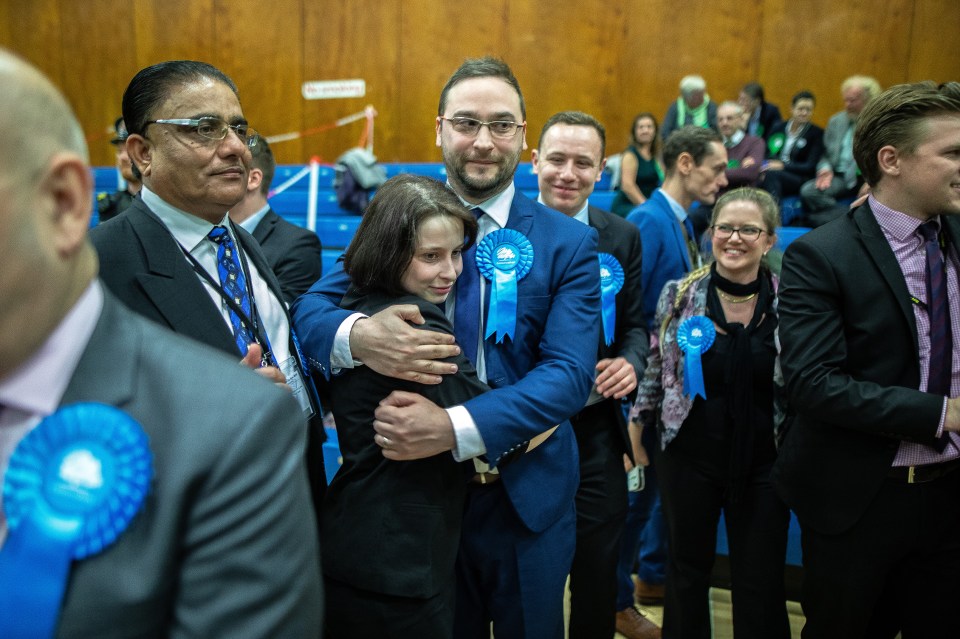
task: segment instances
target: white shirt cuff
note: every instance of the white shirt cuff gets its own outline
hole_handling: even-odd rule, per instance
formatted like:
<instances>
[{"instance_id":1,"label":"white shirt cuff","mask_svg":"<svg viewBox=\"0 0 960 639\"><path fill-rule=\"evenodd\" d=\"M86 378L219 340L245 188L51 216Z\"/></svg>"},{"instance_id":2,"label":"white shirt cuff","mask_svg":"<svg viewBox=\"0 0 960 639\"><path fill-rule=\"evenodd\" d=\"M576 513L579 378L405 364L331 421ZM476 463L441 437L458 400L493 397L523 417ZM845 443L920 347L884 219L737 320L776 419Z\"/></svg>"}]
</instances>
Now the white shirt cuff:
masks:
<instances>
[{"instance_id":1,"label":"white shirt cuff","mask_svg":"<svg viewBox=\"0 0 960 639\"><path fill-rule=\"evenodd\" d=\"M341 324L336 333L331 350L330 359L331 373L336 374L344 369L351 369L363 364L352 357L349 344L350 334L356 321L367 316L361 313L354 313L347 317Z\"/></svg>"},{"instance_id":2,"label":"white shirt cuff","mask_svg":"<svg viewBox=\"0 0 960 639\"><path fill-rule=\"evenodd\" d=\"M456 461L463 461L480 456L486 452L486 447L472 417L464 406L460 405L445 409L449 416L453 426L456 445L452 453Z\"/></svg>"}]
</instances>

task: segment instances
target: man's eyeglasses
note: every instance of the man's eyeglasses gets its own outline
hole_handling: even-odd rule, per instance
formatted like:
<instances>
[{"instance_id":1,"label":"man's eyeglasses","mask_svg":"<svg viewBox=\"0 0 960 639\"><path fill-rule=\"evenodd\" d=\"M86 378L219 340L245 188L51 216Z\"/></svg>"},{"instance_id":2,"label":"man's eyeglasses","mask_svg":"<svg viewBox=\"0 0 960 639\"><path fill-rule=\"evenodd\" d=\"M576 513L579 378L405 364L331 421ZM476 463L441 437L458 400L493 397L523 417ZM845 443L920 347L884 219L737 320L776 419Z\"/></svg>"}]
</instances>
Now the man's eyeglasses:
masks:
<instances>
[{"instance_id":1,"label":"man's eyeglasses","mask_svg":"<svg viewBox=\"0 0 960 639\"><path fill-rule=\"evenodd\" d=\"M753 226L735 227L724 224L710 226L714 236L720 239L726 239L731 238L734 232L738 233L741 239L747 242L754 242L758 240L761 234L769 231Z\"/></svg>"},{"instance_id":2,"label":"man's eyeglasses","mask_svg":"<svg viewBox=\"0 0 960 639\"><path fill-rule=\"evenodd\" d=\"M487 122L478 120L473 118L461 117L448 118L441 116L441 120L450 122L454 131L463 135L471 137L477 136L482 126L487 126L490 133L493 137L504 139L508 139L514 137L519 129L524 127L526 123L519 123L512 121L497 121Z\"/></svg>"},{"instance_id":3,"label":"man's eyeglasses","mask_svg":"<svg viewBox=\"0 0 960 639\"><path fill-rule=\"evenodd\" d=\"M190 128L202 137L219 141L225 138L229 129L233 129L240 139L250 148L254 148L260 135L246 124L240 124L232 125L219 118L211 117L204 117L197 119L163 119L144 122L144 126L155 123L181 126Z\"/></svg>"}]
</instances>

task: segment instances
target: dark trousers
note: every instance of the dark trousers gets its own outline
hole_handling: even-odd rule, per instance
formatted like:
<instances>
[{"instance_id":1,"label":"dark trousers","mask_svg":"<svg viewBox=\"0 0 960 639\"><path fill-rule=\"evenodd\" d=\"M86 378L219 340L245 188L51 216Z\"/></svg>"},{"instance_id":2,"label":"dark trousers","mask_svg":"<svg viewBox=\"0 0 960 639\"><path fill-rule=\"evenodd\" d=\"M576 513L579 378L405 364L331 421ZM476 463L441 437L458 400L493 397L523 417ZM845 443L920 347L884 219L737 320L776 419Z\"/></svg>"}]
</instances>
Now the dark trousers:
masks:
<instances>
[{"instance_id":1,"label":"dark trousers","mask_svg":"<svg viewBox=\"0 0 960 639\"><path fill-rule=\"evenodd\" d=\"M571 594L569 632L570 639L591 639L614 636L617 593L616 575L621 536L626 518L627 498L626 476L623 462L624 444L613 411L620 408L604 401L586 408L571 419L578 444L580 459L580 483L576 497L576 548L569 580Z\"/></svg>"},{"instance_id":2,"label":"dark trousers","mask_svg":"<svg viewBox=\"0 0 960 639\"><path fill-rule=\"evenodd\" d=\"M734 633L737 639L789 639L790 631L786 605L784 575L789 511L776 495L769 480L770 464L754 469L738 499L732 503L728 496L726 478L671 452L669 445L657 458L661 495L668 534L668 560L662 635L665 639L709 639L711 635L711 617L709 607L709 590L716 549L716 534L720 515L723 510L729 544L731 571Z\"/></svg>"},{"instance_id":3,"label":"dark trousers","mask_svg":"<svg viewBox=\"0 0 960 639\"><path fill-rule=\"evenodd\" d=\"M763 178L760 186L774 197L777 202L786 197L799 195L800 189L803 183L809 179L788 171L782 170L777 171L767 171L763 173Z\"/></svg>"},{"instance_id":4,"label":"dark trousers","mask_svg":"<svg viewBox=\"0 0 960 639\"><path fill-rule=\"evenodd\" d=\"M323 583L326 597L324 635L328 639L450 639L453 635L454 594L455 588L452 582L437 595L427 599L394 596L355 588L348 584L327 578Z\"/></svg>"},{"instance_id":5,"label":"dark trousers","mask_svg":"<svg viewBox=\"0 0 960 639\"><path fill-rule=\"evenodd\" d=\"M504 487L504 480L492 484L473 486L468 493L460 547L457 559L457 595L453 637L460 639L490 639L490 622L496 639L564 639L563 603L566 580L570 570L575 545L576 517L573 502L562 517L543 531L535 533L526 528L515 511Z\"/></svg>"},{"instance_id":6,"label":"dark trousers","mask_svg":"<svg viewBox=\"0 0 960 639\"><path fill-rule=\"evenodd\" d=\"M908 484L901 480L888 479L865 513L852 528L838 535L824 535L801 524L804 571L803 604L806 622L802 635L805 639L892 639L901 630L903 639L942 639L960 637L960 616L956 613L960 598L960 469L941 478L925 484Z\"/></svg>"}]
</instances>

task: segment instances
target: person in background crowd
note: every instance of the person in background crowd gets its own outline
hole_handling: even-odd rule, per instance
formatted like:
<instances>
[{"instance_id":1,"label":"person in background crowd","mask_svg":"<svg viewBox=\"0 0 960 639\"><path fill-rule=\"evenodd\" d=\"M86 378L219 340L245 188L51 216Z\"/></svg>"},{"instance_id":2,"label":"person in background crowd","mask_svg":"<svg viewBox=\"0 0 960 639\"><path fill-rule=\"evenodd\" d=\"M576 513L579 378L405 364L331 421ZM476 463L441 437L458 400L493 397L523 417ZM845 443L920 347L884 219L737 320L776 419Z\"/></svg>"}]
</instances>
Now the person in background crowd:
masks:
<instances>
[{"instance_id":1,"label":"person in background crowd","mask_svg":"<svg viewBox=\"0 0 960 639\"><path fill-rule=\"evenodd\" d=\"M880 84L872 77L856 75L845 79L841 88L845 109L833 115L828 122L824 135L824 152L817 166L816 177L800 186L800 194L810 226L818 226L843 214L848 207L838 204L838 200L857 197L863 184L853 151L853 141L860 114L869 102L881 92Z\"/></svg>"},{"instance_id":2,"label":"person in background crowd","mask_svg":"<svg viewBox=\"0 0 960 639\"><path fill-rule=\"evenodd\" d=\"M98 220L102 222L111 219L129 207L140 190L141 186L139 176L135 174L129 157L127 153L125 143L128 133L122 116L114 122L115 137L111 141L116 153L116 166L125 183L125 188L110 194L102 193L97 196Z\"/></svg>"},{"instance_id":3,"label":"person in background crowd","mask_svg":"<svg viewBox=\"0 0 960 639\"><path fill-rule=\"evenodd\" d=\"M769 136L767 154L768 159L764 166L761 187L772 195L777 202L786 197L798 195L802 184L814 177L817 165L823 153L823 130L811 122L815 104L815 96L808 91L799 91L792 99L791 119L774 127ZM785 224L790 222L785 219Z\"/></svg>"},{"instance_id":4,"label":"person in background crowd","mask_svg":"<svg viewBox=\"0 0 960 639\"><path fill-rule=\"evenodd\" d=\"M763 138L766 143L773 131L782 121L781 113L777 105L766 102L763 87L758 82L749 82L741 89L737 101L743 110L746 121L744 128L748 135Z\"/></svg>"},{"instance_id":5,"label":"person in background crowd","mask_svg":"<svg viewBox=\"0 0 960 639\"><path fill-rule=\"evenodd\" d=\"M322 271L322 245L316 233L290 223L272 211L267 200L276 166L273 154L267 142L261 135L251 149L251 164L244 198L230 209L229 214L232 221L248 232L257 240L270 267L280 283L284 301L290 304L320 278Z\"/></svg>"},{"instance_id":6,"label":"person in background crowd","mask_svg":"<svg viewBox=\"0 0 960 639\"><path fill-rule=\"evenodd\" d=\"M662 138L666 140L673 131L690 125L702 128L716 128L717 107L710 99L706 92L706 83L702 77L697 75L690 75L683 77L679 85L680 95L670 106L664 118L661 133Z\"/></svg>"},{"instance_id":7,"label":"person in background crowd","mask_svg":"<svg viewBox=\"0 0 960 639\"><path fill-rule=\"evenodd\" d=\"M663 181L663 171L661 155L661 140L658 134L658 126L655 117L650 113L642 113L635 116L631 129L631 145L621 154L620 183L611 208L612 212L621 217L626 217L633 208L645 202Z\"/></svg>"}]
</instances>

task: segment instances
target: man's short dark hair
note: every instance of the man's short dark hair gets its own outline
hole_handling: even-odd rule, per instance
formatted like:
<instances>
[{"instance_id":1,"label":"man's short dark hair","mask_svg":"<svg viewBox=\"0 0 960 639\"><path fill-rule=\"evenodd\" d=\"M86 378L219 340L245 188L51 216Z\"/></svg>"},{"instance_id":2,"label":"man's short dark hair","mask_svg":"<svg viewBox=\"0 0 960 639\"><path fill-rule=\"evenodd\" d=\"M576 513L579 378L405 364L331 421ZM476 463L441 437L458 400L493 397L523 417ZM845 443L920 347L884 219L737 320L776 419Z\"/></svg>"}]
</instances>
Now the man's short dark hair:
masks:
<instances>
[{"instance_id":1,"label":"man's short dark hair","mask_svg":"<svg viewBox=\"0 0 960 639\"><path fill-rule=\"evenodd\" d=\"M882 177L878 157L879 150L885 146L893 146L901 154L912 154L925 137L925 119L940 115L960 115L960 82L949 82L939 85L931 81L917 83L896 85L871 100L860 114L854 136L853 147L854 158L867 183L876 186Z\"/></svg>"},{"instance_id":2,"label":"man's short dark hair","mask_svg":"<svg viewBox=\"0 0 960 639\"><path fill-rule=\"evenodd\" d=\"M511 86L516 92L519 99L522 119L526 120L525 102L518 82L510 68L504 61L490 56L465 60L461 65L450 77L441 92L438 111L438 116L443 116L445 111L449 91L459 82L470 79L489 77L499 78Z\"/></svg>"},{"instance_id":3,"label":"man's short dark hair","mask_svg":"<svg viewBox=\"0 0 960 639\"><path fill-rule=\"evenodd\" d=\"M586 113L578 111L562 111L551 116L546 122L541 130L538 145L542 149L542 142L547 131L552 127L559 124L574 126L585 126L593 128L598 134L601 144L600 160L604 159L605 149L605 128L596 118Z\"/></svg>"},{"instance_id":4,"label":"man's short dark hair","mask_svg":"<svg viewBox=\"0 0 960 639\"><path fill-rule=\"evenodd\" d=\"M765 100L763 86L756 82L752 82L745 84L741 91L752 99L759 100L762 104Z\"/></svg>"},{"instance_id":5,"label":"man's short dark hair","mask_svg":"<svg viewBox=\"0 0 960 639\"><path fill-rule=\"evenodd\" d=\"M272 182L275 174L276 164L272 151L267 141L261 136L257 134L255 145L250 149L252 158L251 168L257 168L262 172L263 178L260 187L260 192L266 197L269 193Z\"/></svg>"},{"instance_id":6,"label":"man's short dark hair","mask_svg":"<svg viewBox=\"0 0 960 639\"><path fill-rule=\"evenodd\" d=\"M140 70L130 82L124 93L122 101L122 114L129 133L142 135L152 110L169 97L174 87L208 78L226 85L238 96L238 90L233 81L216 67L204 62L185 60L176 60L159 63Z\"/></svg>"},{"instance_id":7,"label":"man's short dark hair","mask_svg":"<svg viewBox=\"0 0 960 639\"><path fill-rule=\"evenodd\" d=\"M791 105L794 106L801 100L806 99L810 100L816 104L816 99L813 93L807 90L803 90L798 92L793 96L791 101Z\"/></svg>"},{"instance_id":8,"label":"man's short dark hair","mask_svg":"<svg viewBox=\"0 0 960 639\"><path fill-rule=\"evenodd\" d=\"M457 195L444 184L429 177L412 174L401 174L387 181L379 188L370 203L354 237L344 256L344 270L350 277L354 286L362 293L380 289L390 295L405 295L401 280L416 251L418 230L423 221L435 216L453 217L462 223L464 230L464 250L473 244L478 233L478 223L473 213L465 207Z\"/></svg>"},{"instance_id":9,"label":"man's short dark hair","mask_svg":"<svg viewBox=\"0 0 960 639\"><path fill-rule=\"evenodd\" d=\"M669 135L664 145L663 156L665 175L671 175L675 168L676 162L681 153L690 153L696 165L700 165L706 156L710 154L712 150L711 144L715 142L722 144L722 138L719 133L712 129L688 125L675 130Z\"/></svg>"}]
</instances>

